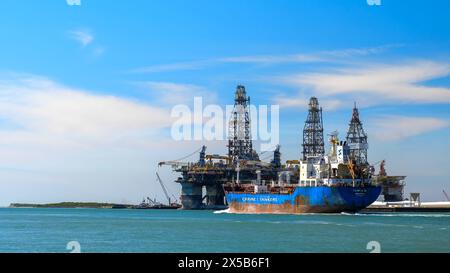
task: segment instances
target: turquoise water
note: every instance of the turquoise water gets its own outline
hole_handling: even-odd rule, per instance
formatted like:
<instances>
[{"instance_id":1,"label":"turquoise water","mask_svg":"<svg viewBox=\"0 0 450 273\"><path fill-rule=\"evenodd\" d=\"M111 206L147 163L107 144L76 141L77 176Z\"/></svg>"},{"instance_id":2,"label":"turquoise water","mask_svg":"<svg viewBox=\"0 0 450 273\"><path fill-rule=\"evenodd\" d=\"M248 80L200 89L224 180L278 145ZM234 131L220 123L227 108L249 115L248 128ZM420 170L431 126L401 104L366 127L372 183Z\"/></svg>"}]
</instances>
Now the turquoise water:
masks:
<instances>
[{"instance_id":1,"label":"turquoise water","mask_svg":"<svg viewBox=\"0 0 450 273\"><path fill-rule=\"evenodd\" d=\"M77 209L5 209L0 209L0 252L69 252L66 248L68 241L78 241L81 247L81 252L370 252L366 248L370 241L378 241L382 252L450 252L450 214L407 214L317 215L239 215L206 211L139 210Z\"/></svg>"}]
</instances>

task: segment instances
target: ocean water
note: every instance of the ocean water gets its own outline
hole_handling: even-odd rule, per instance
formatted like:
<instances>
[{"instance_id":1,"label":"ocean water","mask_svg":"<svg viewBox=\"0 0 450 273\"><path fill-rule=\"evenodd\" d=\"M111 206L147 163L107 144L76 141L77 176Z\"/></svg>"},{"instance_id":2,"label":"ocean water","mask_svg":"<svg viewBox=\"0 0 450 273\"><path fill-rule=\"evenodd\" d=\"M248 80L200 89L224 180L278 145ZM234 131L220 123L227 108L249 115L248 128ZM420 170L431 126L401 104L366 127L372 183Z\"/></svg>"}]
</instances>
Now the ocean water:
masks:
<instances>
[{"instance_id":1,"label":"ocean water","mask_svg":"<svg viewBox=\"0 0 450 273\"><path fill-rule=\"evenodd\" d=\"M67 248L69 242L77 241L81 252L327 252L371 252L372 246L382 252L450 252L450 214L403 214L390 213L386 214L292 215L241 215L208 211L140 210L82 209L16 209L2 208L0 212L0 252L70 252Z\"/></svg>"}]
</instances>

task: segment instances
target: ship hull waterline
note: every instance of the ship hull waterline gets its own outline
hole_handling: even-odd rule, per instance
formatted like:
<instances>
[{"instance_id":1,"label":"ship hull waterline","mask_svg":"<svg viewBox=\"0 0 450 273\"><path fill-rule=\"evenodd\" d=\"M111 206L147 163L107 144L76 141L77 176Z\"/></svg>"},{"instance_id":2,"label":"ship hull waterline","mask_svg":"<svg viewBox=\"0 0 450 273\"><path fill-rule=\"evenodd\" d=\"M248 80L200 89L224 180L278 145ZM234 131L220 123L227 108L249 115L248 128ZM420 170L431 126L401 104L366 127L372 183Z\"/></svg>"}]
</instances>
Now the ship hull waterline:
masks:
<instances>
[{"instance_id":1,"label":"ship hull waterline","mask_svg":"<svg viewBox=\"0 0 450 273\"><path fill-rule=\"evenodd\" d=\"M376 186L354 187L334 187L321 186L317 187L297 187L292 194L258 194L235 192L227 192L226 197L229 208L229 212L233 213L252 214L294 214L317 213L340 213L344 212L353 213L357 212L367 207L377 200L381 192L381 187Z\"/></svg>"}]
</instances>

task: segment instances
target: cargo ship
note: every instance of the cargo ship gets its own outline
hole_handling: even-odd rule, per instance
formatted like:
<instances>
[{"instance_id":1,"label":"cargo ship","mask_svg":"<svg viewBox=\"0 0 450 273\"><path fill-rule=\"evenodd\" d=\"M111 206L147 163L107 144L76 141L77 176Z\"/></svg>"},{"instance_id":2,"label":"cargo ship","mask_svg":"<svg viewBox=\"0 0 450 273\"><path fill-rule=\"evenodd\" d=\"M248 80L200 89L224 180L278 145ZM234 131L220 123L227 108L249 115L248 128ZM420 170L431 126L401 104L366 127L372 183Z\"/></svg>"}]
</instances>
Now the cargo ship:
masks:
<instances>
[{"instance_id":1,"label":"cargo ship","mask_svg":"<svg viewBox=\"0 0 450 273\"><path fill-rule=\"evenodd\" d=\"M285 189L280 189L280 187L271 187L260 193L252 193L247 190L232 188L228 188L226 195L227 201L229 205L230 212L235 213L299 214L304 213L338 213L345 212L354 213L366 208L376 200L381 192L381 188L376 186L356 187L349 186L349 187L341 186L337 187L321 186L315 187L292 187Z\"/></svg>"},{"instance_id":2,"label":"cargo ship","mask_svg":"<svg viewBox=\"0 0 450 273\"><path fill-rule=\"evenodd\" d=\"M299 173L297 183L293 185L288 181L281 179L276 183L264 183L260 180L250 184L230 183L224 186L226 198L231 213L257 213L284 214L357 212L365 208L377 200L383 188L375 184L372 180L368 165L357 165L350 157L350 149L346 142L339 142L335 133L331 138L332 149L329 155L308 157L294 165L294 171Z\"/></svg>"}]
</instances>

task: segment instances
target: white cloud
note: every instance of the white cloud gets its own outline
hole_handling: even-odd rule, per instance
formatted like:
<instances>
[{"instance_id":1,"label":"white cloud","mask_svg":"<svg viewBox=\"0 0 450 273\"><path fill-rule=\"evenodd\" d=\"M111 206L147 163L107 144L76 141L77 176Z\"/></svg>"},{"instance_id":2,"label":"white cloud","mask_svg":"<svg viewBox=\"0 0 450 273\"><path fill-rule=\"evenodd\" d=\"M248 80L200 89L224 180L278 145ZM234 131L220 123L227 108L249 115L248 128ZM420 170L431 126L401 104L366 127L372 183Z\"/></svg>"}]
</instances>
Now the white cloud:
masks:
<instances>
[{"instance_id":1,"label":"white cloud","mask_svg":"<svg viewBox=\"0 0 450 273\"><path fill-rule=\"evenodd\" d=\"M336 70L332 73L328 72L324 73L304 73L295 75L285 76L279 79L282 83L297 87L304 93L314 94L328 99L345 100L345 96L349 95L363 105L374 105L385 102L406 103L450 103L450 88L444 87L428 86L424 84L425 81L436 79L450 75L450 64L428 61L416 61L403 64L391 65L368 65L357 68L349 68Z\"/></svg>"},{"instance_id":2,"label":"white cloud","mask_svg":"<svg viewBox=\"0 0 450 273\"><path fill-rule=\"evenodd\" d=\"M160 186L154 182L154 171L159 160L178 158L200 147L201 143L176 142L171 139L168 130L172 123L170 109L137 102L131 99L108 95L101 95L91 91L68 87L48 79L31 75L2 75L0 81L0 175L4 183L0 183L0 205L6 205L10 202L106 201L113 202L139 202L143 196L154 196L160 194ZM176 183L167 183L174 194L178 192ZM167 176L171 176L168 169Z\"/></svg>"},{"instance_id":3,"label":"white cloud","mask_svg":"<svg viewBox=\"0 0 450 273\"><path fill-rule=\"evenodd\" d=\"M0 81L0 117L16 127L29 132L57 135L68 137L81 137L98 138L100 142L102 137L109 135L117 136L141 130L152 130L156 131L170 125L170 112L164 109L113 96L97 95L84 91L64 86L47 79L33 76L19 77Z\"/></svg>"},{"instance_id":4,"label":"white cloud","mask_svg":"<svg viewBox=\"0 0 450 273\"><path fill-rule=\"evenodd\" d=\"M291 98L286 96L280 96L276 98L275 97L274 103L278 105L283 108L296 108L300 110L303 110L308 108L308 106L310 98L300 94L298 97ZM336 99L320 99L320 104L322 108L328 111L331 111L340 108L344 105L345 105L342 100Z\"/></svg>"},{"instance_id":5,"label":"white cloud","mask_svg":"<svg viewBox=\"0 0 450 273\"><path fill-rule=\"evenodd\" d=\"M94 37L90 30L84 30L80 29L78 30L73 30L69 32L70 37L78 42L84 47L92 43L94 39Z\"/></svg>"},{"instance_id":6,"label":"white cloud","mask_svg":"<svg viewBox=\"0 0 450 273\"><path fill-rule=\"evenodd\" d=\"M375 138L379 140L386 141L393 141L411 137L430 132L442 129L450 126L450 121L436 118L426 117L416 117L394 116L385 116L380 118L376 119L371 122L373 129L371 129Z\"/></svg>"}]
</instances>

